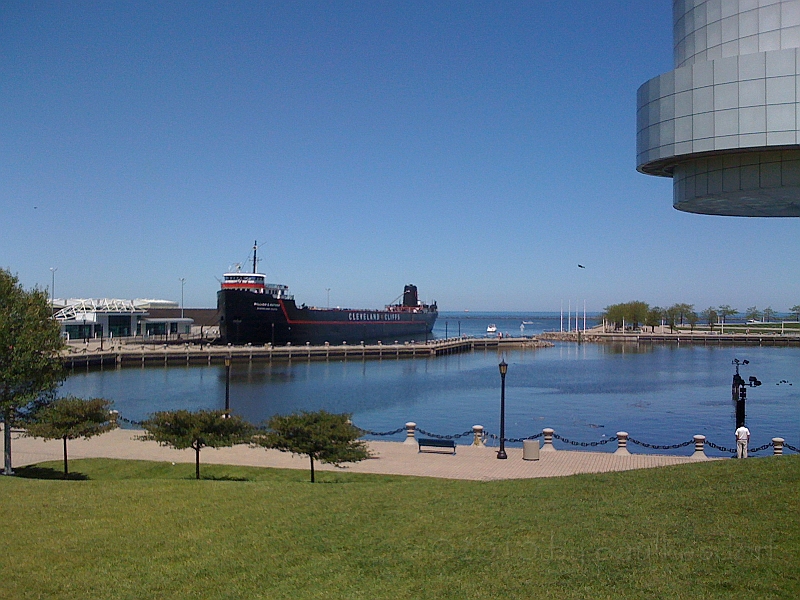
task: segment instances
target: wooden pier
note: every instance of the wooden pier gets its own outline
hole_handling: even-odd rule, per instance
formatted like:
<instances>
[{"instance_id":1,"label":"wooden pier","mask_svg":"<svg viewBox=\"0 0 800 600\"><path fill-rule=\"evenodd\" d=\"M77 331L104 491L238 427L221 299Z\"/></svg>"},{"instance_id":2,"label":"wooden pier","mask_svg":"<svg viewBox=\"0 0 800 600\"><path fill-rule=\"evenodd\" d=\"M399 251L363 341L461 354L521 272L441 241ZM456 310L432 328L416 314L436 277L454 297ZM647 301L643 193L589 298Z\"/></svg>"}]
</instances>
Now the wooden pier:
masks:
<instances>
[{"instance_id":1,"label":"wooden pier","mask_svg":"<svg viewBox=\"0 0 800 600\"><path fill-rule=\"evenodd\" d=\"M62 355L65 367L69 369L96 367L217 364L224 363L227 358L236 363L259 361L304 361L424 358L471 352L477 350L497 350L503 348L545 347L553 344L530 338L474 338L464 337L415 343L303 346L227 346L208 344L120 344L100 350L98 342L71 344Z\"/></svg>"}]
</instances>

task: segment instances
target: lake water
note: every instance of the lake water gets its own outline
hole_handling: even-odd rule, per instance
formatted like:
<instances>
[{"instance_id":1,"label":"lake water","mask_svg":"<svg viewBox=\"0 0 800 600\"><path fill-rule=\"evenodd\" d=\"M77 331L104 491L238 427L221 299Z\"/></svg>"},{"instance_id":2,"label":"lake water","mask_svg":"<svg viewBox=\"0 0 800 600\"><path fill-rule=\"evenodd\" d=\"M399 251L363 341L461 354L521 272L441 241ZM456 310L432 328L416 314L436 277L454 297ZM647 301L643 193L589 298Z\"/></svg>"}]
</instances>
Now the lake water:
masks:
<instances>
[{"instance_id":1,"label":"lake water","mask_svg":"<svg viewBox=\"0 0 800 600\"><path fill-rule=\"evenodd\" d=\"M355 424L371 431L395 430L410 420L431 433L452 435L465 432L478 423L494 434L499 432L500 377L497 364L503 356L509 365L506 381L506 438L526 437L552 426L562 437L583 442L600 441L624 429L635 439L652 444L669 445L687 441L696 433L719 445L733 448L734 408L730 393L734 357L751 361L740 370L745 379L754 374L764 385L748 389L747 423L752 432L752 447L768 443L772 437L784 437L791 445L800 446L800 348L559 343L554 348L507 351L501 355L493 351L421 359L233 364L230 395L232 411L258 424L273 414L316 409L352 413ZM64 383L63 393L111 399L122 416L137 422L156 410L224 408L225 366L206 366L129 368L75 373ZM459 320L462 334L484 335L487 323L495 323L500 331L518 334L522 320L534 322L525 329L526 334L561 328L559 314L469 314L442 314L434 332L440 337L458 335ZM653 452L632 445L633 452ZM399 434L387 439L402 440L405 434ZM598 449L614 450L613 443Z\"/></svg>"}]
</instances>

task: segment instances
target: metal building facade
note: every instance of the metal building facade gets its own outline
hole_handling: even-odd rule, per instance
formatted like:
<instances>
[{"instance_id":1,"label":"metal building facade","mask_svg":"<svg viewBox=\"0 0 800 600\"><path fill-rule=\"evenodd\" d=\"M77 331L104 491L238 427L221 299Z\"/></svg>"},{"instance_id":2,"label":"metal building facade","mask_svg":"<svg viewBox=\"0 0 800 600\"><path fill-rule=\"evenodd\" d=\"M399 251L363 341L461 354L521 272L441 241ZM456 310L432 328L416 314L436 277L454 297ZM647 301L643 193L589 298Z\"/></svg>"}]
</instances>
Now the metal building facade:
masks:
<instances>
[{"instance_id":1,"label":"metal building facade","mask_svg":"<svg viewBox=\"0 0 800 600\"><path fill-rule=\"evenodd\" d=\"M637 98L637 168L640 172L673 178L673 205L679 210L704 214L746 216L800 216L800 0L673 0L674 70L649 80L639 88Z\"/></svg>"}]
</instances>

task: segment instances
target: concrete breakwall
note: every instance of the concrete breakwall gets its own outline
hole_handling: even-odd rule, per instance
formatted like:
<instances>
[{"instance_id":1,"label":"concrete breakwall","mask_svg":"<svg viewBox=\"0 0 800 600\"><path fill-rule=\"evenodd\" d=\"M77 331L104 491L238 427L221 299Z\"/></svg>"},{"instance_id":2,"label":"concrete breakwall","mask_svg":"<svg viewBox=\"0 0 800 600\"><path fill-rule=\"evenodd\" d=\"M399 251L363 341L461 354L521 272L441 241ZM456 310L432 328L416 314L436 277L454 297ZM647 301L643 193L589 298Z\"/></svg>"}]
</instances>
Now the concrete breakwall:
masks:
<instances>
[{"instance_id":1,"label":"concrete breakwall","mask_svg":"<svg viewBox=\"0 0 800 600\"><path fill-rule=\"evenodd\" d=\"M119 344L101 349L98 342L71 344L62 355L65 367L72 370L76 368L159 365L220 364L229 359L233 362L268 361L366 359L417 358L434 357L480 350L484 351L517 348L530 348L551 347L553 343L532 338L453 338L444 340L435 340L424 343L303 346L228 346L204 344Z\"/></svg>"},{"instance_id":2,"label":"concrete breakwall","mask_svg":"<svg viewBox=\"0 0 800 600\"><path fill-rule=\"evenodd\" d=\"M768 346L800 346L800 335L790 335L755 333L747 334L740 333L730 334L681 332L677 333L631 333L613 332L605 333L594 330L583 332L545 332L538 337L543 340L579 342L608 343L612 342L666 344L735 345Z\"/></svg>"}]
</instances>

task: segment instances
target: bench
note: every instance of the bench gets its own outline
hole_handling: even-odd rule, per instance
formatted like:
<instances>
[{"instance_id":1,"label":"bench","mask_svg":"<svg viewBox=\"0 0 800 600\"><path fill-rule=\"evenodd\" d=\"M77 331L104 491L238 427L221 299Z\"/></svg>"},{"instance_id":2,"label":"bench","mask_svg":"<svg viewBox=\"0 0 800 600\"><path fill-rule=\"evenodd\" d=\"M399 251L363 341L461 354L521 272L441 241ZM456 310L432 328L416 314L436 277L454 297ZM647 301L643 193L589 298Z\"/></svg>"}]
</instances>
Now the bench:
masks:
<instances>
[{"instance_id":1,"label":"bench","mask_svg":"<svg viewBox=\"0 0 800 600\"><path fill-rule=\"evenodd\" d=\"M425 447L440 448L451 449L454 456L456 452L456 446L454 440L441 439L419 438L418 440L419 450L417 451L422 452L422 448Z\"/></svg>"}]
</instances>

